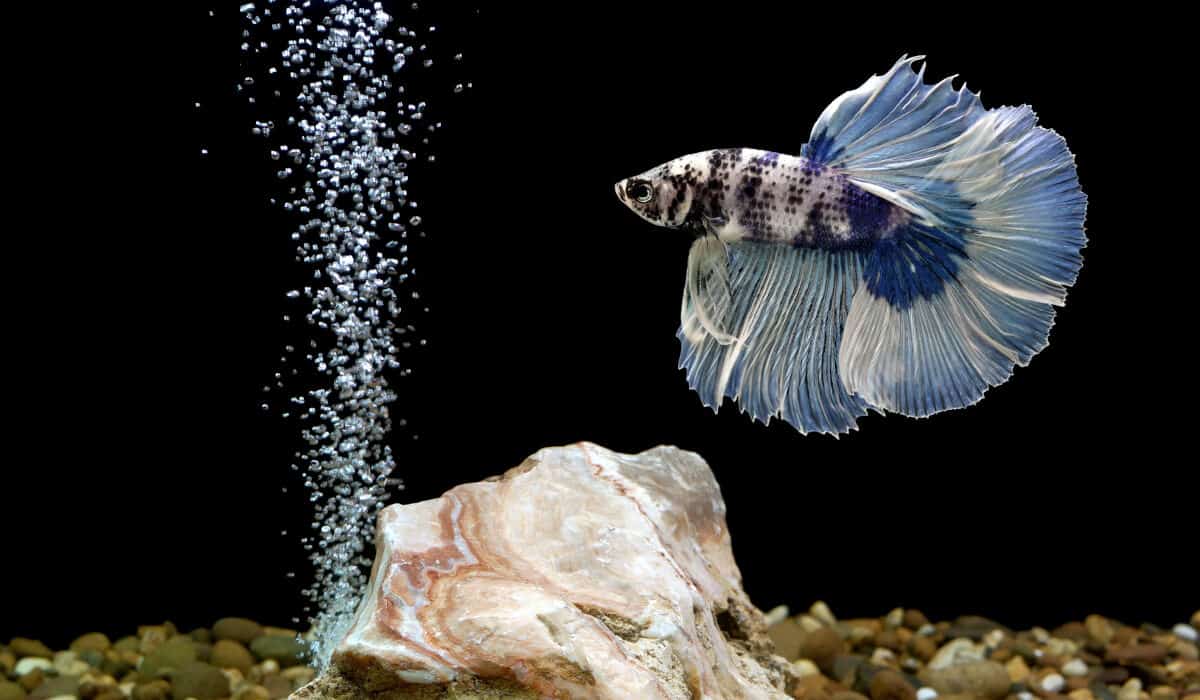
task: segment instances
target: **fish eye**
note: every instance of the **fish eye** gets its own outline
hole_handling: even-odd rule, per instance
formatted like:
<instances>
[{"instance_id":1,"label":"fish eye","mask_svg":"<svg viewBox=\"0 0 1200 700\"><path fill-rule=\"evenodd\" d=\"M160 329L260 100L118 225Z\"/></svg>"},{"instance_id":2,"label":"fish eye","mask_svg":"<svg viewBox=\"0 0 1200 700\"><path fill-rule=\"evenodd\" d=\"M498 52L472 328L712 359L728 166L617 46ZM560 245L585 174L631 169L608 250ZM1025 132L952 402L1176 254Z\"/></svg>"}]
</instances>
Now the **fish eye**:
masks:
<instances>
[{"instance_id":1,"label":"fish eye","mask_svg":"<svg viewBox=\"0 0 1200 700\"><path fill-rule=\"evenodd\" d=\"M633 182L627 189L629 196L639 203L648 203L653 197L653 190L647 182Z\"/></svg>"}]
</instances>

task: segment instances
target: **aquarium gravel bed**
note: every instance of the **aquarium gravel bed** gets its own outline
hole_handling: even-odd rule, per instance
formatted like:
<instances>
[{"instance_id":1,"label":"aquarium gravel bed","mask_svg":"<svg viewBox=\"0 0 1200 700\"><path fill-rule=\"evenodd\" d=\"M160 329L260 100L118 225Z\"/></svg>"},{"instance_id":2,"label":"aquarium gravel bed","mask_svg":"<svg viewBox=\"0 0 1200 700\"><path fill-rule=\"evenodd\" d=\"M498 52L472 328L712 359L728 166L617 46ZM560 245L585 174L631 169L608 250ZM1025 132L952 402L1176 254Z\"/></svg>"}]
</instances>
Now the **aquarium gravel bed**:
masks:
<instances>
[{"instance_id":1,"label":"aquarium gravel bed","mask_svg":"<svg viewBox=\"0 0 1200 700\"><path fill-rule=\"evenodd\" d=\"M883 617L840 620L820 601L803 614L793 616L782 606L766 614L777 653L789 660L798 678L789 690L793 697L805 700L1077 700L1200 700L1200 650L1197 645L1200 612L1167 630L1148 623L1135 627L1097 615L1049 629L1013 630L986 618L965 615L952 621L932 622L918 610L897 608ZM54 650L34 638L15 637L0 647L0 700L219 700L268 700L284 698L317 676L307 662L308 647L295 630L269 627L244 618L223 618L210 627L183 632L170 623L137 627L136 634L112 639L101 632L85 633L63 650ZM388 698L405 698L404 691L390 691Z\"/></svg>"}]
</instances>

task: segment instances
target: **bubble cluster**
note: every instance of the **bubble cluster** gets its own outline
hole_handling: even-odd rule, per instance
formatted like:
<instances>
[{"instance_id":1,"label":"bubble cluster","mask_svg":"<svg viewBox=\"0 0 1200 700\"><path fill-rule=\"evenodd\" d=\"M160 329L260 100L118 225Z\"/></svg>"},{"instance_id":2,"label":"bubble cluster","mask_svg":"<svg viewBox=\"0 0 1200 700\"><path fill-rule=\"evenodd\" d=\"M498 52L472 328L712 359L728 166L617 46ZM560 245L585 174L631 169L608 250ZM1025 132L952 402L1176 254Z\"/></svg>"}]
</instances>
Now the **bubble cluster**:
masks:
<instances>
[{"instance_id":1,"label":"bubble cluster","mask_svg":"<svg viewBox=\"0 0 1200 700\"><path fill-rule=\"evenodd\" d=\"M408 166L439 124L421 124L428 105L404 101L404 87L393 77L410 65L431 65L419 36L434 33L434 26L417 31L398 24L380 3L327 0L268 1L241 5L246 26L241 46L249 68L237 87L254 107L259 97L294 98L283 126L272 119L255 120L252 132L269 140L271 169L286 190L280 206L300 219L291 237L297 244L297 259L311 270L311 283L286 293L288 298L307 305L303 314L315 331L303 360L313 385L300 392L291 387L286 416L298 421L304 445L292 467L300 473L314 509L313 532L302 540L315 570L314 584L305 590L314 631L313 656L322 667L350 623L371 567L370 549L375 517L386 502L389 488L400 484L392 475L396 464L387 440L393 425L388 406L396 398L387 373L407 373L398 360L399 337L413 333L399 290L415 272L408 256L407 238L422 222L407 191ZM418 304L419 294L411 291L404 304ZM294 359L295 348L288 345L284 363ZM285 388L280 373L275 386Z\"/></svg>"}]
</instances>

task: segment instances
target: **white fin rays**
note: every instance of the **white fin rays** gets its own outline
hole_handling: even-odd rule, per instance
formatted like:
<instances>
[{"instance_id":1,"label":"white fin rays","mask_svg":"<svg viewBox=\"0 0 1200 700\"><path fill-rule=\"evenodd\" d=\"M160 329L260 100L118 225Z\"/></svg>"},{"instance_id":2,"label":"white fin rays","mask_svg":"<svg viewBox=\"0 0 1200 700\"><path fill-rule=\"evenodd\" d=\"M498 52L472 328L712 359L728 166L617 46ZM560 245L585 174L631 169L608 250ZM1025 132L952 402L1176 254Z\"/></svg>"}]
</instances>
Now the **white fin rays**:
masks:
<instances>
[{"instance_id":1,"label":"white fin rays","mask_svg":"<svg viewBox=\"0 0 1200 700\"><path fill-rule=\"evenodd\" d=\"M732 304L729 276L728 251L726 244L714 236L702 236L694 242L689 252L684 293L681 311L681 328L684 334L691 342L698 343L707 336L713 338L719 345L728 345L734 341L734 336L730 334L729 326Z\"/></svg>"},{"instance_id":2,"label":"white fin rays","mask_svg":"<svg viewBox=\"0 0 1200 700\"><path fill-rule=\"evenodd\" d=\"M726 396L735 399L742 410L763 423L779 416L802 432L844 433L856 427L856 418L867 413L864 401L846 392L839 377L836 358L844 324L854 291L863 273L859 253L804 249L745 242L728 245L728 284L730 304L721 336L695 332L704 326L685 315L679 334L682 346L680 366L686 369L689 382L707 406L717 409Z\"/></svg>"}]
</instances>

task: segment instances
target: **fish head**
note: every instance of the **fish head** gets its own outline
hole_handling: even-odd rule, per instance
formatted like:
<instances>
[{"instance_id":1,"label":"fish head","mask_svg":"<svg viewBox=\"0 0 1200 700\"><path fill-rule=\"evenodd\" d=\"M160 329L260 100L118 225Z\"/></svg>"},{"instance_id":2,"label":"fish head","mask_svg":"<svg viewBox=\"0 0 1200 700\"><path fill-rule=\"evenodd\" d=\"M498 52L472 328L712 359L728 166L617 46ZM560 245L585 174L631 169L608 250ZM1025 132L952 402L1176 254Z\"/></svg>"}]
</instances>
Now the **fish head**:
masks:
<instances>
[{"instance_id":1,"label":"fish head","mask_svg":"<svg viewBox=\"0 0 1200 700\"><path fill-rule=\"evenodd\" d=\"M692 165L693 156L686 156L651 169L641 174L618 181L614 188L618 199L641 218L658 226L677 228L684 225L690 212L699 171Z\"/></svg>"}]
</instances>

